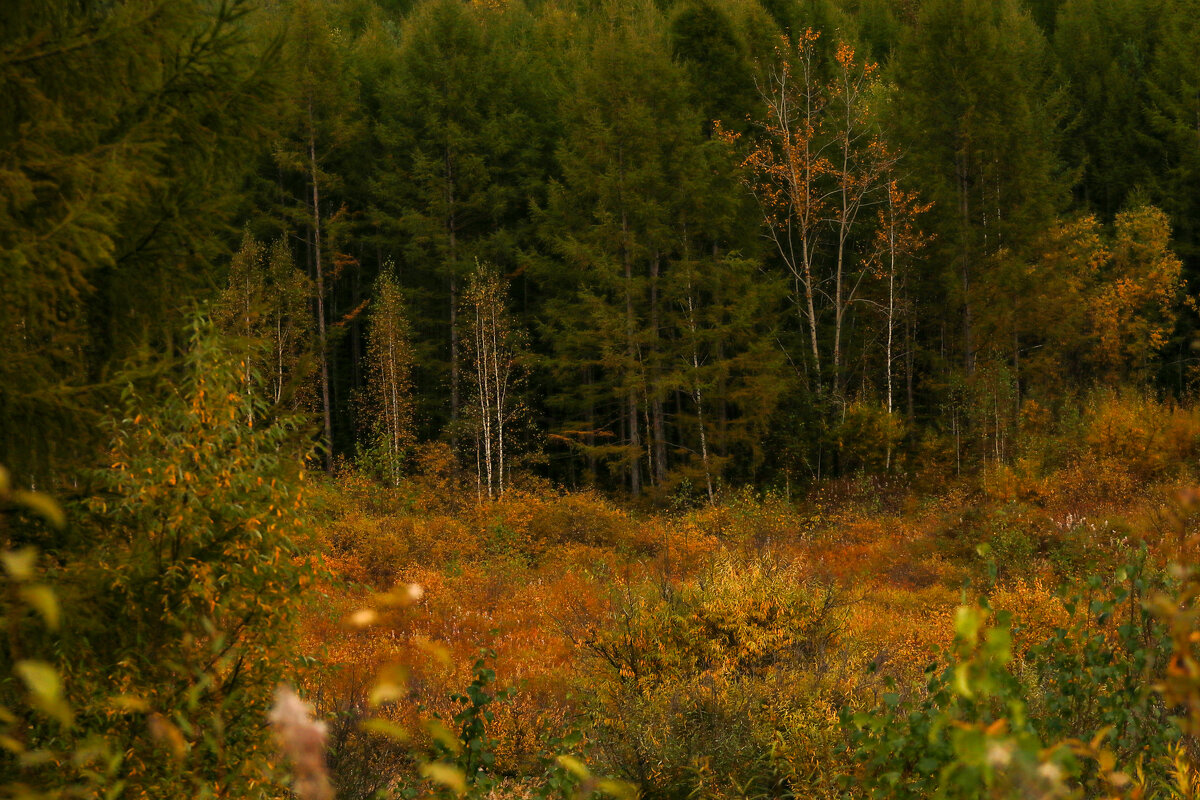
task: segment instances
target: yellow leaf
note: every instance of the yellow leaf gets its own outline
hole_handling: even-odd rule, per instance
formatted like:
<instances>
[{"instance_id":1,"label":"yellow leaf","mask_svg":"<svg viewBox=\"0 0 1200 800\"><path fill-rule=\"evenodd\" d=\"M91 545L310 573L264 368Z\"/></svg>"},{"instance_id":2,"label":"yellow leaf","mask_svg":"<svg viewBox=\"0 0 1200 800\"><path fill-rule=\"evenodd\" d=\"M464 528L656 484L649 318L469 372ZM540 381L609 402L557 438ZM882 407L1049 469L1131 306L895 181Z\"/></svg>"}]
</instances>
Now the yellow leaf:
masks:
<instances>
[{"instance_id":1,"label":"yellow leaf","mask_svg":"<svg viewBox=\"0 0 1200 800\"><path fill-rule=\"evenodd\" d=\"M619 800L631 800L637 797L637 790L634 785L624 781L605 779L597 782L596 789L601 792Z\"/></svg>"},{"instance_id":2,"label":"yellow leaf","mask_svg":"<svg viewBox=\"0 0 1200 800\"><path fill-rule=\"evenodd\" d=\"M466 790L466 780L462 771L448 764L440 762L424 763L420 768L420 773L424 777L450 789L461 796Z\"/></svg>"},{"instance_id":3,"label":"yellow leaf","mask_svg":"<svg viewBox=\"0 0 1200 800\"><path fill-rule=\"evenodd\" d=\"M369 697L369 701L372 706L377 706L381 704L398 700L404 697L405 691L404 687L392 681L379 681L372 689Z\"/></svg>"},{"instance_id":4,"label":"yellow leaf","mask_svg":"<svg viewBox=\"0 0 1200 800\"><path fill-rule=\"evenodd\" d=\"M112 698L111 703L113 707L120 711L128 713L144 712L149 709L149 705L143 698L133 695L126 694L117 696Z\"/></svg>"},{"instance_id":5,"label":"yellow leaf","mask_svg":"<svg viewBox=\"0 0 1200 800\"><path fill-rule=\"evenodd\" d=\"M53 665L43 661L23 660L16 663L14 670L26 685L30 693L33 704L52 717L66 725L71 724L71 712L62 697L62 688L59 676Z\"/></svg>"},{"instance_id":6,"label":"yellow leaf","mask_svg":"<svg viewBox=\"0 0 1200 800\"><path fill-rule=\"evenodd\" d=\"M29 580L32 576L37 557L37 549L28 546L19 550L13 551L6 551L0 554L6 572L14 579L20 581Z\"/></svg>"},{"instance_id":7,"label":"yellow leaf","mask_svg":"<svg viewBox=\"0 0 1200 800\"><path fill-rule=\"evenodd\" d=\"M408 731L403 727L392 721L380 718L372 718L363 722L361 726L363 730L384 736L396 742L404 742L408 741L410 737Z\"/></svg>"},{"instance_id":8,"label":"yellow leaf","mask_svg":"<svg viewBox=\"0 0 1200 800\"><path fill-rule=\"evenodd\" d=\"M36 610L43 618L50 630L58 630L60 615L60 608L55 594L51 588L44 584L36 584L24 587L20 591L20 596L28 605Z\"/></svg>"},{"instance_id":9,"label":"yellow leaf","mask_svg":"<svg viewBox=\"0 0 1200 800\"><path fill-rule=\"evenodd\" d=\"M448 750L455 753L461 752L461 744L457 736L453 733L439 720L431 720L425 723L425 726L432 739L441 744Z\"/></svg>"},{"instance_id":10,"label":"yellow leaf","mask_svg":"<svg viewBox=\"0 0 1200 800\"><path fill-rule=\"evenodd\" d=\"M558 764L581 780L587 780L590 776L590 772L584 764L574 757L567 755L559 755L555 758Z\"/></svg>"}]
</instances>

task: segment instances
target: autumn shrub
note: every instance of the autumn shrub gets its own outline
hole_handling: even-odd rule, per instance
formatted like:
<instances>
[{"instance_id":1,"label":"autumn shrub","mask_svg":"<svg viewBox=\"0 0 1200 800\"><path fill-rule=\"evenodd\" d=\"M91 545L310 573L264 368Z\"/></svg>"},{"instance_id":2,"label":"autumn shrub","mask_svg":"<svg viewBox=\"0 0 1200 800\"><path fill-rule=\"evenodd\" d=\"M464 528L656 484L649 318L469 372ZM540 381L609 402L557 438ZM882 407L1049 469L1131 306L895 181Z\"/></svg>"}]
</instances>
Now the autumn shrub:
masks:
<instances>
[{"instance_id":1,"label":"autumn shrub","mask_svg":"<svg viewBox=\"0 0 1200 800\"><path fill-rule=\"evenodd\" d=\"M449 444L435 440L416 447L414 455L415 470L411 480L412 494L415 503L420 510L437 513L452 513L463 509L476 502L477 494Z\"/></svg>"},{"instance_id":2,"label":"autumn shrub","mask_svg":"<svg viewBox=\"0 0 1200 800\"><path fill-rule=\"evenodd\" d=\"M1200 451L1200 410L1158 400L1143 393L1110 390L1096 393L1090 400L1085 419L1085 442L1089 451L1100 458L1117 460L1139 480L1152 481L1165 477L1193 462Z\"/></svg>"},{"instance_id":3,"label":"autumn shrub","mask_svg":"<svg viewBox=\"0 0 1200 800\"><path fill-rule=\"evenodd\" d=\"M1166 786L1168 768L1182 733L1154 685L1162 677L1170 647L1166 633L1140 602L1159 579L1140 557L1108 578L1090 577L1082 593L1059 595L1057 605L1032 614L1027 606L1021 616L992 608L1001 597L959 610L954 646L928 670L925 691L915 695L892 690L877 708L843 714L850 750L859 764L852 781L865 796L894 798L1067 796L1073 789L1095 797L1128 786L1135 779L1144 786Z\"/></svg>"},{"instance_id":4,"label":"autumn shrub","mask_svg":"<svg viewBox=\"0 0 1200 800\"><path fill-rule=\"evenodd\" d=\"M598 741L608 764L621 775L638 782L647 796L684 797L699 789L706 773L722 776L722 792L755 784L763 791L773 791L777 775L759 770L761 754L769 751L777 728L827 725L829 697L823 689L831 671L845 609L837 591L811 577L803 564L766 556L739 557L728 553L715 559L706 573L678 584L632 583L618 587L611 616L580 644L591 663L596 696L591 711Z\"/></svg>"},{"instance_id":5,"label":"autumn shrub","mask_svg":"<svg viewBox=\"0 0 1200 800\"><path fill-rule=\"evenodd\" d=\"M1111 572L1132 558L1136 549L1136 537L1127 523L1120 518L1088 517L1069 513L1054 522L1055 531L1051 538L1047 558L1056 575L1062 580L1074 583L1082 582L1088 575Z\"/></svg>"},{"instance_id":6,"label":"autumn shrub","mask_svg":"<svg viewBox=\"0 0 1200 800\"><path fill-rule=\"evenodd\" d=\"M413 538L413 521L409 518L363 516L355 511L323 524L324 553L327 559L335 559L339 573L346 579L366 583L381 589L386 588L397 579L398 572L408 560Z\"/></svg>"},{"instance_id":7,"label":"autumn shrub","mask_svg":"<svg viewBox=\"0 0 1200 800\"><path fill-rule=\"evenodd\" d=\"M809 514L801 513L783 493L775 490L757 492L747 487L726 497L717 505L692 512L689 517L696 520L701 530L731 544L756 550L765 550L785 543L799 541L810 535L820 516L819 508L814 507Z\"/></svg>"},{"instance_id":8,"label":"autumn shrub","mask_svg":"<svg viewBox=\"0 0 1200 800\"><path fill-rule=\"evenodd\" d=\"M636 525L628 513L593 492L584 491L543 495L541 501L534 503L526 525L530 539L545 546L560 544L576 544L599 547L621 548L630 545Z\"/></svg>"},{"instance_id":9,"label":"autumn shrub","mask_svg":"<svg viewBox=\"0 0 1200 800\"><path fill-rule=\"evenodd\" d=\"M1142 390L1127 388L1101 388L1080 401L1059 403L1055 424L1043 423L1023 440L1022 455L997 473L1008 472L1008 486L1018 488L1018 499L1077 514L1090 515L1101 509L1115 509L1147 498L1162 484L1190 478L1200 449L1200 409L1158 399ZM999 480L991 483L999 489Z\"/></svg>"},{"instance_id":10,"label":"autumn shrub","mask_svg":"<svg viewBox=\"0 0 1200 800\"><path fill-rule=\"evenodd\" d=\"M256 395L240 364L203 320L197 320L174 386L151 395L127 389L122 408L107 426L111 442L104 467L88 476L89 497L70 511L71 524L86 532L86 549L59 552L57 578L63 599L63 628L42 656L45 676L60 675L63 705L73 711L50 727L35 718L28 719L21 748L33 754L43 748L105 743L111 780L97 791L129 798L196 796L279 797L285 791L275 779L275 758L263 721L276 683L295 666L292 654L294 608L312 579L307 561L302 439L294 420L277 417ZM56 762L52 759L21 758L19 770L26 784L52 790L96 769L91 760ZM3 656L6 663L28 656L13 651L11 638ZM5 682L0 688L5 706L14 687Z\"/></svg>"}]
</instances>

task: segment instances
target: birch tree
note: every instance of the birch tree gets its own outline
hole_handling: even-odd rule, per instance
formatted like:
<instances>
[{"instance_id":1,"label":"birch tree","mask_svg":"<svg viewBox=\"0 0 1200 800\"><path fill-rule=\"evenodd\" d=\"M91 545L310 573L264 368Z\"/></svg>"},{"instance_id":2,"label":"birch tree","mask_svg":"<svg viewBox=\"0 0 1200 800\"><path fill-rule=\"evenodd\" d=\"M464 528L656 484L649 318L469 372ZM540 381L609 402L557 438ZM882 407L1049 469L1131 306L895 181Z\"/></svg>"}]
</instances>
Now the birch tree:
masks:
<instances>
[{"instance_id":1,"label":"birch tree","mask_svg":"<svg viewBox=\"0 0 1200 800\"><path fill-rule=\"evenodd\" d=\"M858 58L855 49L846 42L838 43L831 66L823 63L818 46L820 34L810 28L793 38L781 37L773 62L759 88L765 114L742 161L745 183L759 203L767 239L792 280L792 301L806 344L802 359L810 389L820 396L830 389L835 399L845 397L845 333L850 313L863 299L864 282L870 273L869 261L855 244L871 223L860 212L884 198L884 176L894 158L884 144L870 102L878 86L878 66ZM826 83L820 76L828 68L833 76ZM736 134L722 132L728 142L739 138Z\"/></svg>"},{"instance_id":2,"label":"birch tree","mask_svg":"<svg viewBox=\"0 0 1200 800\"><path fill-rule=\"evenodd\" d=\"M477 262L464 296L464 314L469 326L464 336L463 351L470 366L469 387L471 398L479 495L491 499L503 495L508 486L514 447L513 422L520 412L520 405L515 399L514 388L518 377L517 364L523 341L507 307L507 284L494 266Z\"/></svg>"}]
</instances>

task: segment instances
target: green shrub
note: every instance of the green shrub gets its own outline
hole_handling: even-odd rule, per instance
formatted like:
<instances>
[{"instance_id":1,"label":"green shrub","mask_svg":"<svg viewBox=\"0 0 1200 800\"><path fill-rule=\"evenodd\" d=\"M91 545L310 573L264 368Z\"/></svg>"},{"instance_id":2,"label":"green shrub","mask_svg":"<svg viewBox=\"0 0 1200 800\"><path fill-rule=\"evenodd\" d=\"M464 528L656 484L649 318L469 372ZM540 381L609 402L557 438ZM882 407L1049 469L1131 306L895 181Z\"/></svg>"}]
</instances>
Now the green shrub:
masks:
<instances>
[{"instance_id":1,"label":"green shrub","mask_svg":"<svg viewBox=\"0 0 1200 800\"><path fill-rule=\"evenodd\" d=\"M96 487L84 507L73 509L72 522L87 532L87 551L56 554L64 564L57 576L64 604L62 629L41 657L47 686L53 673L61 678L63 707L71 708L71 722L50 727L35 715L22 718L21 748L24 752L85 750L93 755L85 759L21 758L5 770L30 787L51 790L108 776L95 791L128 797L235 796L243 799L281 795L264 720L277 682L292 669L291 611L308 581L298 545L303 531L302 445L292 420L272 419L271 409L251 392L252 383L206 322L197 321L174 389L151 399L127 389L121 416L111 422L107 467L91 476ZM17 709L17 686L0 682L0 704ZM5 665L20 659L11 637L3 648ZM96 765L95 755L107 751L109 761Z\"/></svg>"},{"instance_id":2,"label":"green shrub","mask_svg":"<svg viewBox=\"0 0 1200 800\"><path fill-rule=\"evenodd\" d=\"M954 645L941 666L930 666L925 691L907 697L897 690L885 695L882 708L844 715L849 751L860 765L853 779L867 796L894 798L948 797L953 798L1063 796L1076 789L1090 797L1130 783L1135 777L1149 787L1169 784L1169 764L1182 734L1154 687L1156 675L1162 676L1170 643L1162 626L1154 623L1140 602L1152 585L1143 558L1120 570L1110 585L1096 577L1089 580L1087 596L1062 599L1071 621L1023 654L1013 654L1010 616L982 607L960 608Z\"/></svg>"}]
</instances>

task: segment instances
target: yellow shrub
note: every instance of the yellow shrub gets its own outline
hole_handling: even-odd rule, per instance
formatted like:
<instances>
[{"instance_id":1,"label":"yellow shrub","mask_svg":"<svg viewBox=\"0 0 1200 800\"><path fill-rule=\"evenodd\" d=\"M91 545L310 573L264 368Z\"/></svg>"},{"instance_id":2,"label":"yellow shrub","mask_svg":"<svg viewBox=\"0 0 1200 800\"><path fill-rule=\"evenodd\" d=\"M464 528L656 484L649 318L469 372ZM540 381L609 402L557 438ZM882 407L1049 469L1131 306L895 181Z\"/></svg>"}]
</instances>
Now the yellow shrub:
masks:
<instances>
[{"instance_id":1,"label":"yellow shrub","mask_svg":"<svg viewBox=\"0 0 1200 800\"><path fill-rule=\"evenodd\" d=\"M1101 393L1094 397L1087 412L1085 440L1089 450L1098 458L1118 460L1137 478L1147 480L1159 478L1195 458L1200 449L1200 414L1194 409L1158 401L1145 395L1126 391Z\"/></svg>"}]
</instances>

